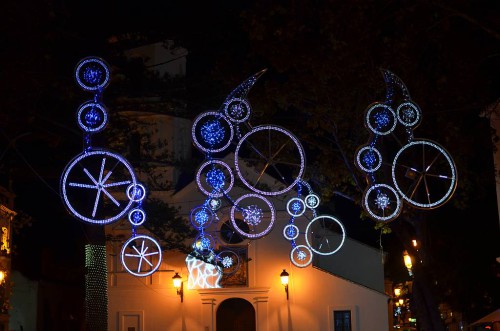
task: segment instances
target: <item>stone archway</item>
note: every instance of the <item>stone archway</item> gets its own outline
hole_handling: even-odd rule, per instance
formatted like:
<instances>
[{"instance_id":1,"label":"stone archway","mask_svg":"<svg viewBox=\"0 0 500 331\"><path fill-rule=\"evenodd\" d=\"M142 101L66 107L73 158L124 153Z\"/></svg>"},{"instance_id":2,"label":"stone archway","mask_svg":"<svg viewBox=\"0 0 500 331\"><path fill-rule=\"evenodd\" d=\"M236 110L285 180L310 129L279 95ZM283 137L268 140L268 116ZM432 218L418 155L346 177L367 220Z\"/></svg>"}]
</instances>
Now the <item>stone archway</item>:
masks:
<instances>
[{"instance_id":1,"label":"stone archway","mask_svg":"<svg viewBox=\"0 0 500 331\"><path fill-rule=\"evenodd\" d=\"M256 331L256 314L253 305L245 299L237 298L231 298L223 301L217 309L216 316L216 331Z\"/></svg>"}]
</instances>

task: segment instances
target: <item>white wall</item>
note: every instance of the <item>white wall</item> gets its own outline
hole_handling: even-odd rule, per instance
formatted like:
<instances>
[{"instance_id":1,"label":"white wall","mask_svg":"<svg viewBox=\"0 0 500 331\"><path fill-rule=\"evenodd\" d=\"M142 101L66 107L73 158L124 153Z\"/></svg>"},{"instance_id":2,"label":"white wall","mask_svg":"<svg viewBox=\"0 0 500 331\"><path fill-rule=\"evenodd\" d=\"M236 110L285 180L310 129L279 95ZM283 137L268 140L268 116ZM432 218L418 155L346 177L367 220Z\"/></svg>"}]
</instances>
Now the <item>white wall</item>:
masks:
<instances>
[{"instance_id":1,"label":"white wall","mask_svg":"<svg viewBox=\"0 0 500 331\"><path fill-rule=\"evenodd\" d=\"M119 270L110 276L109 298L110 330L121 330L119 319L126 320L126 314L134 314L142 316L143 330L151 331L177 330L181 331L194 330L214 331L216 311L218 306L223 300L233 297L241 297L251 302L256 311L258 331L307 331L318 330L333 331L331 317L333 309L348 309L352 311L353 323L353 331L379 331L388 329L387 297L384 293L383 268L380 255L374 249L348 239L345 245L337 254L341 253L345 255L340 263L348 263L343 270L342 278L311 266L300 268L293 265L290 260L291 245L282 235L283 226L287 224L288 217L281 212L272 232L263 238L250 241L248 247L249 256L251 260L248 264L249 287L239 288L205 289L184 289L184 300L182 304L171 283L174 272L180 272L186 282L188 276L186 267L184 263L185 255L168 253L164 257L160 271L145 279L132 276ZM185 213L194 206L202 204L203 199L193 182L172 199L178 201L190 201L183 205ZM358 273L363 272L378 291L358 284L349 279L349 266L356 266L357 270L350 272ZM279 275L284 268L290 273L289 300L287 300ZM322 257L322 264L327 267L330 262L328 257ZM283 210L282 202L275 201L277 210ZM359 270L363 266L367 269Z\"/></svg>"}]
</instances>

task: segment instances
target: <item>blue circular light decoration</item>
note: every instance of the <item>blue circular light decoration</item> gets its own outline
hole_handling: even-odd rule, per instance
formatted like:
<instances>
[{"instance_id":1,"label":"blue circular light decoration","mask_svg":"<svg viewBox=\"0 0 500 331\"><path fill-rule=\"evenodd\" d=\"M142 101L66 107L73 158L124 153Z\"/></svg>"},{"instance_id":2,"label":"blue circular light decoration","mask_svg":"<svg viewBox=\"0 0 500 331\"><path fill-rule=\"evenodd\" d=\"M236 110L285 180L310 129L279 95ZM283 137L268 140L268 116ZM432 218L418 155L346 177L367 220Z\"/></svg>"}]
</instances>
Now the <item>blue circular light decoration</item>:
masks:
<instances>
[{"instance_id":1,"label":"blue circular light decoration","mask_svg":"<svg viewBox=\"0 0 500 331\"><path fill-rule=\"evenodd\" d=\"M222 266L222 271L224 275L228 275L232 274L238 270L240 266L240 259L238 255L234 251L228 250L224 250L217 254L216 259L217 263Z\"/></svg>"},{"instance_id":2,"label":"blue circular light decoration","mask_svg":"<svg viewBox=\"0 0 500 331\"><path fill-rule=\"evenodd\" d=\"M362 202L362 206L372 219L383 222L389 222L397 218L402 210L402 204L401 199L394 188L386 184L374 184L376 185L369 186L363 195Z\"/></svg>"},{"instance_id":3,"label":"blue circular light decoration","mask_svg":"<svg viewBox=\"0 0 500 331\"><path fill-rule=\"evenodd\" d=\"M90 152L85 152L77 156L66 166L61 179L61 195L66 208L76 217L85 222L97 224L107 224L116 221L124 216L132 205L133 201L126 196L127 187L136 185L136 178L133 168L122 156L106 150L95 150Z\"/></svg>"},{"instance_id":4,"label":"blue circular light decoration","mask_svg":"<svg viewBox=\"0 0 500 331\"><path fill-rule=\"evenodd\" d=\"M205 233L200 233L195 240L193 247L196 251L202 255L207 255L212 253L215 248L215 241L213 237L209 234Z\"/></svg>"},{"instance_id":5,"label":"blue circular light decoration","mask_svg":"<svg viewBox=\"0 0 500 331\"><path fill-rule=\"evenodd\" d=\"M313 193L312 193L308 195L307 195L304 200L306 206L311 209L314 209L318 207L320 203L320 199L319 196Z\"/></svg>"},{"instance_id":6,"label":"blue circular light decoration","mask_svg":"<svg viewBox=\"0 0 500 331\"><path fill-rule=\"evenodd\" d=\"M237 199L231 209L231 220L233 227L238 233L247 238L258 238L262 237L271 231L273 227L275 219L275 210L272 204L263 196L256 194L245 194ZM238 223L237 219L242 219L248 225L248 229L242 229ZM241 202L246 199L250 199L251 202L247 205L243 205ZM264 212L263 207L267 207L268 211ZM237 212L241 215L236 216Z\"/></svg>"},{"instance_id":7,"label":"blue circular light decoration","mask_svg":"<svg viewBox=\"0 0 500 331\"><path fill-rule=\"evenodd\" d=\"M408 101L403 103L399 105L396 111L398 121L403 125L409 127L416 127L419 123L421 119L421 111L419 107L413 102Z\"/></svg>"},{"instance_id":8,"label":"blue circular light decoration","mask_svg":"<svg viewBox=\"0 0 500 331\"><path fill-rule=\"evenodd\" d=\"M232 121L238 123L246 121L249 117L251 112L251 108L247 100L240 98L234 98L225 102L223 107L225 115Z\"/></svg>"},{"instance_id":9,"label":"blue circular light decoration","mask_svg":"<svg viewBox=\"0 0 500 331\"><path fill-rule=\"evenodd\" d=\"M144 211L141 209L139 208L135 208L131 210L128 215L129 222L134 226L138 226L142 225L145 221L146 219L146 215Z\"/></svg>"},{"instance_id":10,"label":"blue circular light decoration","mask_svg":"<svg viewBox=\"0 0 500 331\"><path fill-rule=\"evenodd\" d=\"M162 261L162 253L161 248L157 241L146 235L138 235L127 240L122 247L121 254L121 261L123 266L130 274L141 277L150 275L158 269Z\"/></svg>"},{"instance_id":11,"label":"blue circular light decoration","mask_svg":"<svg viewBox=\"0 0 500 331\"><path fill-rule=\"evenodd\" d=\"M297 197L293 197L295 198L290 199L287 204L287 211L289 215L296 217L303 215L306 209L306 208L305 204L303 200Z\"/></svg>"},{"instance_id":12,"label":"blue circular light decoration","mask_svg":"<svg viewBox=\"0 0 500 331\"><path fill-rule=\"evenodd\" d=\"M312 262L313 254L311 250L308 246L302 245L298 245L294 247L293 247L290 253L290 259L293 264L298 267L303 268L309 266Z\"/></svg>"},{"instance_id":13,"label":"blue circular light decoration","mask_svg":"<svg viewBox=\"0 0 500 331\"><path fill-rule=\"evenodd\" d=\"M322 255L330 255L336 253L342 246L345 240L345 230L343 224L335 217L327 215L321 215L316 217L307 224L305 237L307 244L313 252ZM338 234L332 230L332 225L337 224L341 231L340 237L342 238L337 245L334 244L336 237Z\"/></svg>"},{"instance_id":14,"label":"blue circular light decoration","mask_svg":"<svg viewBox=\"0 0 500 331\"><path fill-rule=\"evenodd\" d=\"M190 219L191 222L193 226L197 229L202 229L207 227L213 222L214 216L212 210L203 205L196 207L191 210Z\"/></svg>"},{"instance_id":15,"label":"blue circular light decoration","mask_svg":"<svg viewBox=\"0 0 500 331\"><path fill-rule=\"evenodd\" d=\"M293 224L288 224L284 227L283 232L283 236L288 240L294 240L298 237L299 233L299 230L297 226Z\"/></svg>"},{"instance_id":16,"label":"blue circular light decoration","mask_svg":"<svg viewBox=\"0 0 500 331\"><path fill-rule=\"evenodd\" d=\"M392 132L395 128L397 124L396 115L390 106L385 105L380 103L375 103L367 109L365 117L365 121L368 128L374 133L378 135L386 135Z\"/></svg>"},{"instance_id":17,"label":"blue circular light decoration","mask_svg":"<svg viewBox=\"0 0 500 331\"><path fill-rule=\"evenodd\" d=\"M449 153L437 143L427 139L420 139L411 142L402 147L395 156L392 165L392 179L396 190L403 198L407 202L415 207L423 209L431 209L439 207L448 201L455 191L457 184L455 163Z\"/></svg>"},{"instance_id":18,"label":"blue circular light decoration","mask_svg":"<svg viewBox=\"0 0 500 331\"><path fill-rule=\"evenodd\" d=\"M194 120L192 127L192 136L193 142L197 148L204 152L211 153L219 152L225 150L230 144L234 136L234 131L232 125L224 115L218 112L209 111L201 114Z\"/></svg>"},{"instance_id":19,"label":"blue circular light decoration","mask_svg":"<svg viewBox=\"0 0 500 331\"><path fill-rule=\"evenodd\" d=\"M109 65L102 59L98 57L88 57L81 60L77 65L75 71L75 77L78 84L82 89L89 91L94 91L101 90L107 87L109 83L110 79L110 72Z\"/></svg>"},{"instance_id":20,"label":"blue circular light decoration","mask_svg":"<svg viewBox=\"0 0 500 331\"><path fill-rule=\"evenodd\" d=\"M197 172L196 181L199 188L204 194L212 198L219 198L228 193L232 188L234 184L234 176L232 170L225 162L218 160L209 160L201 165ZM203 182L206 182L208 187L204 188ZM202 180L202 175L205 174L205 181Z\"/></svg>"},{"instance_id":21,"label":"blue circular light decoration","mask_svg":"<svg viewBox=\"0 0 500 331\"><path fill-rule=\"evenodd\" d=\"M129 199L135 202L139 202L143 200L146 196L146 192L145 188L142 184L136 183L129 186L128 185L127 191L127 195Z\"/></svg>"},{"instance_id":22,"label":"blue circular light decoration","mask_svg":"<svg viewBox=\"0 0 500 331\"><path fill-rule=\"evenodd\" d=\"M380 152L375 147L369 146L365 146L357 150L356 155L356 166L361 170L365 172L370 173L374 172L380 168L382 164L382 156Z\"/></svg>"},{"instance_id":23,"label":"blue circular light decoration","mask_svg":"<svg viewBox=\"0 0 500 331\"><path fill-rule=\"evenodd\" d=\"M82 104L79 108L77 114L77 120L80 127L86 132L91 132L95 133L101 131L106 125L108 121L107 111L102 104L90 101Z\"/></svg>"},{"instance_id":24,"label":"blue circular light decoration","mask_svg":"<svg viewBox=\"0 0 500 331\"><path fill-rule=\"evenodd\" d=\"M241 180L250 190L263 195L277 195L282 194L292 189L302 178L305 166L305 154L302 146L299 141L292 133L285 129L278 126L270 125L264 125L255 127L241 138L236 147L235 154L235 170ZM240 154L245 154L246 147L253 154L250 158L252 162L260 161L264 165L262 170L258 175L252 174L246 174L241 170L246 168L246 159ZM279 185L277 189L269 188L262 188L259 184L264 175L268 175L272 178L271 172L277 176L281 176ZM283 183L283 171L280 167L286 167L287 172L292 173L289 183ZM296 163L290 162L290 157L296 157L299 159L293 161ZM288 151L285 147L292 149ZM280 143L276 143L279 139Z\"/></svg>"}]
</instances>

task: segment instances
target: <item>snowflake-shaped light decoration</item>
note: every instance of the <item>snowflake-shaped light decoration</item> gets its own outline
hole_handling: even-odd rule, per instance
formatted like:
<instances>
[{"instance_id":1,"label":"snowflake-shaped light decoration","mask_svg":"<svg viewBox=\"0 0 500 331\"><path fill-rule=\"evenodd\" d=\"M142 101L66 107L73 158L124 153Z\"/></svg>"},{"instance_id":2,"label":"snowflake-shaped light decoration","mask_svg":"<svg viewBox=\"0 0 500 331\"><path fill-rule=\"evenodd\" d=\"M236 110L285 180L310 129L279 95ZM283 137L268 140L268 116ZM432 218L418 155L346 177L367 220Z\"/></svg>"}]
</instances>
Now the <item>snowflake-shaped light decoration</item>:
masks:
<instances>
[{"instance_id":1,"label":"snowflake-shaped light decoration","mask_svg":"<svg viewBox=\"0 0 500 331\"><path fill-rule=\"evenodd\" d=\"M319 205L320 201L319 197L315 194L311 194L307 195L305 199L304 198L305 204L308 208L313 209L317 208Z\"/></svg>"},{"instance_id":2,"label":"snowflake-shaped light decoration","mask_svg":"<svg viewBox=\"0 0 500 331\"><path fill-rule=\"evenodd\" d=\"M390 200L387 194L380 192L379 192L376 197L376 199L375 203L378 207L380 209L386 209L388 208L390 204Z\"/></svg>"},{"instance_id":3,"label":"snowflake-shaped light decoration","mask_svg":"<svg viewBox=\"0 0 500 331\"><path fill-rule=\"evenodd\" d=\"M302 250L298 252L297 255L297 259L301 261L304 261L306 259L307 255L304 251L303 252Z\"/></svg>"},{"instance_id":4,"label":"snowflake-shaped light decoration","mask_svg":"<svg viewBox=\"0 0 500 331\"><path fill-rule=\"evenodd\" d=\"M220 121L216 119L208 121L201 126L201 132L202 138L204 142L211 146L215 146L223 141L225 136L225 130Z\"/></svg>"},{"instance_id":5,"label":"snowflake-shaped light decoration","mask_svg":"<svg viewBox=\"0 0 500 331\"><path fill-rule=\"evenodd\" d=\"M263 216L263 212L262 209L255 205L251 205L244 209L242 213L244 218L244 221L250 225L258 225L261 221Z\"/></svg>"},{"instance_id":6,"label":"snowflake-shaped light decoration","mask_svg":"<svg viewBox=\"0 0 500 331\"><path fill-rule=\"evenodd\" d=\"M208 201L208 205L212 211L216 211L217 210L221 207L222 203L220 199L216 198L210 198Z\"/></svg>"},{"instance_id":7,"label":"snowflake-shaped light decoration","mask_svg":"<svg viewBox=\"0 0 500 331\"><path fill-rule=\"evenodd\" d=\"M229 268L233 266L234 262L232 258L228 256L224 256L221 262L224 267L225 268Z\"/></svg>"}]
</instances>

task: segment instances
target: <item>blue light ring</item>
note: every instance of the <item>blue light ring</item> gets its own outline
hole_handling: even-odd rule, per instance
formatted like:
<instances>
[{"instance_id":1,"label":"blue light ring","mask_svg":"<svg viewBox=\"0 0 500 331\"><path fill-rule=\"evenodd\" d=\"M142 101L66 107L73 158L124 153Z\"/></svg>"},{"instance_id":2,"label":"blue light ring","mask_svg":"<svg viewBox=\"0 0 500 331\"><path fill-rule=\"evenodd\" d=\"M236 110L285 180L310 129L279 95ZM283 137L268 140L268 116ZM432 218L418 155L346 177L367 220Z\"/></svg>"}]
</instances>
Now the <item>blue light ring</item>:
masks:
<instances>
[{"instance_id":1,"label":"blue light ring","mask_svg":"<svg viewBox=\"0 0 500 331\"><path fill-rule=\"evenodd\" d=\"M290 253L290 259L292 263L296 266L300 268L303 268L309 266L312 262L313 254L309 246L303 245L295 245L297 246L293 247ZM305 262L301 262L301 261L296 259L295 254L298 251L305 251L307 257L309 258L305 259Z\"/></svg>"},{"instance_id":2,"label":"blue light ring","mask_svg":"<svg viewBox=\"0 0 500 331\"><path fill-rule=\"evenodd\" d=\"M381 184L375 184L367 188L363 194L362 200L362 204L363 208L369 215L373 219L377 221L385 222L389 222L396 219L402 211L402 204L401 199L399 195L394 188L386 184L379 183ZM381 216L371 209L369 199L372 198L370 195L374 190L382 189L386 189L393 194L393 198L395 199L396 203L396 207L392 213L388 215Z\"/></svg>"},{"instance_id":3,"label":"blue light ring","mask_svg":"<svg viewBox=\"0 0 500 331\"><path fill-rule=\"evenodd\" d=\"M222 113L213 111L209 111L200 114L196 118L193 123L192 128L192 136L193 142L197 148L204 152L210 153L214 153L222 151L226 149L231 143L234 137L234 131L233 127L229 121ZM222 119L226 123L230 133L227 139L227 143L222 146L223 147L213 149L205 146L199 142L196 136L198 128L198 124L205 116L214 116L218 119Z\"/></svg>"},{"instance_id":4,"label":"blue light ring","mask_svg":"<svg viewBox=\"0 0 500 331\"><path fill-rule=\"evenodd\" d=\"M256 193L269 196L282 194L288 191L296 185L302 178L304 172L305 164L305 154L302 146L299 141L292 133L285 129L281 127L273 125L261 125L254 128L243 136L238 143L235 152L235 170L238 175L240 179L248 188ZM239 159L238 154L244 141L250 136L250 135L263 130L274 130L282 133L288 136L294 143L299 153L300 159L300 169L298 174L292 183L288 186L281 190L274 192L269 192L260 190L254 187L246 180L242 174L239 164Z\"/></svg>"},{"instance_id":5,"label":"blue light ring","mask_svg":"<svg viewBox=\"0 0 500 331\"><path fill-rule=\"evenodd\" d=\"M328 215L320 215L311 220L308 224L305 231L305 237L307 245L313 252L318 254L321 255L331 255L335 253L342 247L345 240L346 233L343 224L336 218L332 216ZM309 241L308 234L311 230L311 226L314 222L318 221L323 218L326 218L333 221L338 224L342 231L342 239L340 243L337 248L329 252L322 252L315 249L314 249Z\"/></svg>"},{"instance_id":6,"label":"blue light ring","mask_svg":"<svg viewBox=\"0 0 500 331\"><path fill-rule=\"evenodd\" d=\"M199 168L196 176L196 180L198 187L203 193L209 197L214 198L219 198L227 194L232 188L234 184L234 177L232 169L225 162L218 160L213 159L203 163ZM216 164L220 165L227 170L227 172L229 175L230 179L228 188L220 192L213 192L209 191L204 188L201 180L201 176L205 167Z\"/></svg>"},{"instance_id":7,"label":"blue light ring","mask_svg":"<svg viewBox=\"0 0 500 331\"><path fill-rule=\"evenodd\" d=\"M373 133L377 135L387 135L393 131L394 131L395 127L396 127L397 123L396 115L393 109L389 106L379 102L375 102L368 107L365 114L365 124L369 130ZM378 109L376 108L381 108L385 109L392 118L391 122L393 123L389 127L389 129L385 131L380 131L379 128L374 128L371 123L372 114L375 109Z\"/></svg>"},{"instance_id":8,"label":"blue light ring","mask_svg":"<svg viewBox=\"0 0 500 331\"><path fill-rule=\"evenodd\" d=\"M252 239L260 238L264 236L269 233L272 229L274 225L275 219L275 209L269 200L262 196L257 194L249 193L251 194L246 194L238 198L235 202L231 209L231 222L234 228L238 233L247 238ZM270 219L268 226L262 231L258 233L254 234L248 233L239 228L236 220L235 213L237 209L239 210L244 209L240 205L241 201L248 198L256 198L261 200L269 207Z\"/></svg>"},{"instance_id":9,"label":"blue light ring","mask_svg":"<svg viewBox=\"0 0 500 331\"><path fill-rule=\"evenodd\" d=\"M126 159L119 155L110 151L102 149L98 150L95 150L77 155L66 167L61 178L61 195L66 208L76 217L85 222L96 224L108 224L116 221L123 217L128 211L134 202L128 199L127 205L123 208L121 212L114 216L102 219L94 219L82 215L74 209L67 195L67 180L70 173L77 163L86 158L96 155L102 155L111 157L117 160L124 165L127 170L130 177L130 182L135 185L136 181L136 177L133 169Z\"/></svg>"},{"instance_id":10,"label":"blue light ring","mask_svg":"<svg viewBox=\"0 0 500 331\"><path fill-rule=\"evenodd\" d=\"M98 57L87 57L79 61L75 69L75 77L78 84L82 89L89 91L95 91L106 88L108 86L110 79L110 71L109 66L106 61ZM102 82L95 86L91 86L82 81L80 77L80 71L87 63L95 63L100 66L103 70L105 76Z\"/></svg>"},{"instance_id":11,"label":"blue light ring","mask_svg":"<svg viewBox=\"0 0 500 331\"><path fill-rule=\"evenodd\" d=\"M94 133L102 131L106 126L108 122L108 118L107 111L106 107L102 104L91 101L87 101L79 106L77 113L77 121L80 128L86 132L92 132ZM102 118L101 122L98 126L94 128L90 127L83 123L82 118L82 113L89 107L95 107L101 112Z\"/></svg>"},{"instance_id":12,"label":"blue light ring","mask_svg":"<svg viewBox=\"0 0 500 331\"><path fill-rule=\"evenodd\" d=\"M124 268L131 274L139 277L143 277L148 276L154 273L158 269L161 264L162 260L162 253L161 248L157 241L151 237L144 235L138 235L130 238L123 244L120 256L121 256L121 262ZM154 255L158 255L157 262L152 268L152 269L146 272L140 272L140 268L137 272L130 269L126 262L126 258L130 258L130 256L126 256L126 250L128 246L132 241L136 241L142 239L145 241L150 241L153 245L152 247L157 249L157 253L148 253L148 256Z\"/></svg>"},{"instance_id":13,"label":"blue light ring","mask_svg":"<svg viewBox=\"0 0 500 331\"><path fill-rule=\"evenodd\" d=\"M391 171L392 173L392 178L395 188L405 201L414 206L423 209L431 209L436 208L442 205L448 201L453 194L457 186L457 173L455 164L449 153L442 147L437 143L431 140L425 139L419 139L411 142L403 146L397 153L394 158ZM444 156L447 161L450 168L451 176L450 184L448 189L446 193L440 199L435 202L427 204L420 203L409 198L400 188L397 181L395 173L396 165L400 156L402 152L411 147L416 145L425 145L430 146L438 150L440 154Z\"/></svg>"}]
</instances>

